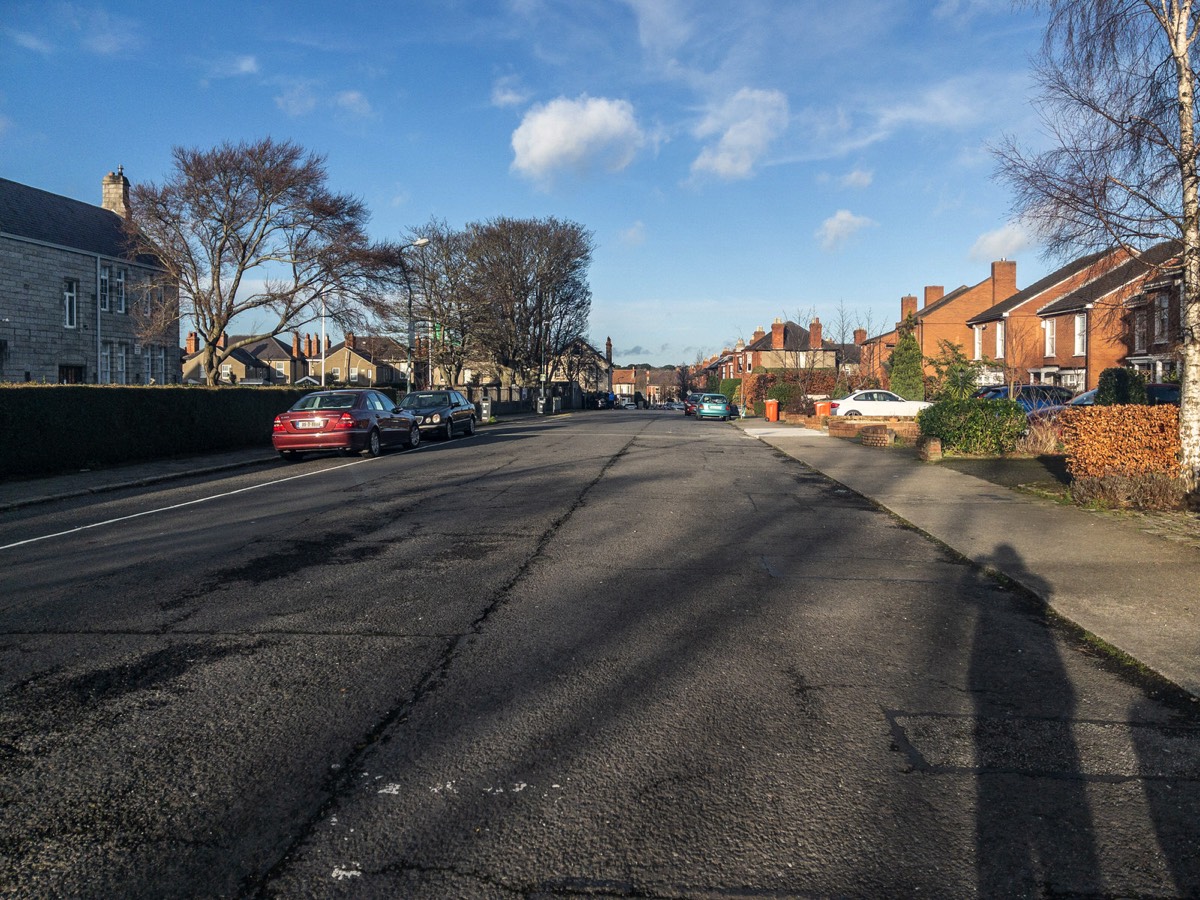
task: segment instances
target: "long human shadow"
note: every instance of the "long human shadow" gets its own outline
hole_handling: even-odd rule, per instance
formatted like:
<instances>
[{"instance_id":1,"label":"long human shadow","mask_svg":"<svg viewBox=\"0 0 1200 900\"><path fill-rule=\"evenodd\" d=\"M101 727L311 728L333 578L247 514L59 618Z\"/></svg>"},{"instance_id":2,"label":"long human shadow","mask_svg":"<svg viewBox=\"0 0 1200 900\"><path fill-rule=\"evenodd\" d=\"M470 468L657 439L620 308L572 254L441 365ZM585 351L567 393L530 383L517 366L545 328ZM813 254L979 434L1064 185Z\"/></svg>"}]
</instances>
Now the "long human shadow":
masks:
<instances>
[{"instance_id":1,"label":"long human shadow","mask_svg":"<svg viewBox=\"0 0 1200 900\"><path fill-rule=\"evenodd\" d=\"M975 708L973 734L976 763L976 860L979 892L986 897L1040 896L1066 890L1103 893L1104 884L1098 859L1094 826L1072 725L1078 702L1040 603L1018 590L1010 603L983 602L978 611L969 667L969 682ZM1009 574L1043 597L1050 593L1010 544L999 544L984 566Z\"/></svg>"}]
</instances>

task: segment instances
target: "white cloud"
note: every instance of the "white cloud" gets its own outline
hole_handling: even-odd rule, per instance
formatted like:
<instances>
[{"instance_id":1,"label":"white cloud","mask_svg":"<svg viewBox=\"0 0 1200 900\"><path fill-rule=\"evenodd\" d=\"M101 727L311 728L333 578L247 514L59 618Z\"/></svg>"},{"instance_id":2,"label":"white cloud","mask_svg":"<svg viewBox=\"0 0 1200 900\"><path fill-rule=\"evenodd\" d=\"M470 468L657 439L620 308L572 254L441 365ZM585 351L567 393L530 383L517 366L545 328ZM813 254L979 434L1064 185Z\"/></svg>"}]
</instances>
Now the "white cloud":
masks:
<instances>
[{"instance_id":1,"label":"white cloud","mask_svg":"<svg viewBox=\"0 0 1200 900\"><path fill-rule=\"evenodd\" d=\"M819 240L823 250L828 251L836 250L845 244L851 237L864 228L878 224L868 217L855 215L848 210L839 210L831 217L825 220L815 234Z\"/></svg>"},{"instance_id":2,"label":"white cloud","mask_svg":"<svg viewBox=\"0 0 1200 900\"><path fill-rule=\"evenodd\" d=\"M639 41L644 48L661 53L671 53L688 42L692 38L693 28L678 0L625 0L634 12L638 26Z\"/></svg>"},{"instance_id":3,"label":"white cloud","mask_svg":"<svg viewBox=\"0 0 1200 900\"><path fill-rule=\"evenodd\" d=\"M51 44L32 34L15 30L8 30L7 33L13 42L24 49L47 55L53 52L54 48Z\"/></svg>"},{"instance_id":4,"label":"white cloud","mask_svg":"<svg viewBox=\"0 0 1200 900\"><path fill-rule=\"evenodd\" d=\"M589 97L585 95L575 100L559 98L529 110L512 136L512 146L515 154L512 169L532 179L544 179L563 169L586 171L597 165L609 171L620 171L629 165L646 138L636 121L633 106L628 101Z\"/></svg>"},{"instance_id":5,"label":"white cloud","mask_svg":"<svg viewBox=\"0 0 1200 900\"><path fill-rule=\"evenodd\" d=\"M620 232L619 237L621 244L628 246L640 246L645 242L646 236L644 223L640 220L635 222L628 228Z\"/></svg>"},{"instance_id":6,"label":"white cloud","mask_svg":"<svg viewBox=\"0 0 1200 900\"><path fill-rule=\"evenodd\" d=\"M852 188L864 188L868 187L872 184L874 173L869 170L855 169L840 178L840 183L843 187Z\"/></svg>"},{"instance_id":7,"label":"white cloud","mask_svg":"<svg viewBox=\"0 0 1200 900\"><path fill-rule=\"evenodd\" d=\"M743 88L717 109L711 110L694 130L700 140L720 134L716 143L706 146L692 164L692 174L708 173L727 180L748 178L772 141L786 129L789 120L788 101L782 92Z\"/></svg>"},{"instance_id":8,"label":"white cloud","mask_svg":"<svg viewBox=\"0 0 1200 900\"><path fill-rule=\"evenodd\" d=\"M125 17L112 15L101 9L80 14L76 9L75 13L81 17L74 22L83 35L82 42L85 47L99 55L110 56L122 55L133 51L141 47L143 43L138 24L133 20Z\"/></svg>"},{"instance_id":9,"label":"white cloud","mask_svg":"<svg viewBox=\"0 0 1200 900\"><path fill-rule=\"evenodd\" d=\"M519 79L515 76L506 76L499 79L494 83L491 96L491 102L493 106L504 108L523 105L529 98L528 92L521 88Z\"/></svg>"},{"instance_id":10,"label":"white cloud","mask_svg":"<svg viewBox=\"0 0 1200 900\"><path fill-rule=\"evenodd\" d=\"M284 113L290 116L297 117L309 114L317 107L318 100L311 88L306 84L294 84L279 95L275 97L276 104Z\"/></svg>"},{"instance_id":11,"label":"white cloud","mask_svg":"<svg viewBox=\"0 0 1200 900\"><path fill-rule=\"evenodd\" d=\"M1013 222L983 234L975 241L969 253L970 260L981 262L989 262L1004 258L1011 258L1034 245L1034 241L1028 230L1020 222Z\"/></svg>"},{"instance_id":12,"label":"white cloud","mask_svg":"<svg viewBox=\"0 0 1200 900\"><path fill-rule=\"evenodd\" d=\"M238 57L219 61L211 65L211 75L215 78L237 77L258 74L259 66L257 59L252 55L243 55Z\"/></svg>"},{"instance_id":13,"label":"white cloud","mask_svg":"<svg viewBox=\"0 0 1200 900\"><path fill-rule=\"evenodd\" d=\"M339 109L356 117L366 118L372 114L372 108L368 100L361 92L354 90L347 90L337 94L334 99L334 103Z\"/></svg>"}]
</instances>

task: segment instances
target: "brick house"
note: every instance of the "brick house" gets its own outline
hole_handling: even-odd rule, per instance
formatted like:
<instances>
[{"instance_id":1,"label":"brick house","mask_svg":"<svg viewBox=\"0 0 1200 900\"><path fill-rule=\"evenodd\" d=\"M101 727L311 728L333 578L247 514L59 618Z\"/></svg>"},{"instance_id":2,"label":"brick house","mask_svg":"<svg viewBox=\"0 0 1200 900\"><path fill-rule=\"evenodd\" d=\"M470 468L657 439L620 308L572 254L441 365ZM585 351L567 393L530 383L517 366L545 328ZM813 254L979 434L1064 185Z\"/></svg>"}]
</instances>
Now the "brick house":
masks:
<instances>
[{"instance_id":1,"label":"brick house","mask_svg":"<svg viewBox=\"0 0 1200 900\"><path fill-rule=\"evenodd\" d=\"M325 371L328 378L335 382L354 386L405 385L404 368L406 364L407 353L404 346L391 338L380 336L357 337L353 334L346 334L344 340L336 345L328 346L324 356ZM319 380L321 371L321 358L318 352L308 359L308 373ZM319 339L313 338L313 350L319 350ZM415 363L422 357L418 354Z\"/></svg>"},{"instance_id":2,"label":"brick house","mask_svg":"<svg viewBox=\"0 0 1200 900\"><path fill-rule=\"evenodd\" d=\"M1126 365L1138 332L1131 322L1140 321L1141 310L1153 311L1154 326L1143 324L1161 359L1170 352L1178 336L1178 319L1171 320L1170 290L1150 287L1163 282L1162 271L1169 270L1179 251L1179 244L1168 241L1151 247L1136 258L1126 258L1101 275L1037 310L1043 324L1043 357L1039 365L1028 370L1033 381L1060 385L1078 390L1097 388L1100 374L1106 369Z\"/></svg>"},{"instance_id":3,"label":"brick house","mask_svg":"<svg viewBox=\"0 0 1200 900\"><path fill-rule=\"evenodd\" d=\"M1125 343L1128 351L1124 364L1143 373L1148 382L1160 382L1179 379L1181 366L1180 342L1182 335L1181 286L1181 265L1179 259L1173 259L1162 265L1158 272L1149 274L1142 284L1140 290L1126 300Z\"/></svg>"},{"instance_id":4,"label":"brick house","mask_svg":"<svg viewBox=\"0 0 1200 900\"><path fill-rule=\"evenodd\" d=\"M641 393L643 398L647 397L648 375L648 369L634 367L629 369L617 368L612 369L612 390L618 401L625 400L633 401L637 393Z\"/></svg>"},{"instance_id":5,"label":"brick house","mask_svg":"<svg viewBox=\"0 0 1200 900\"><path fill-rule=\"evenodd\" d=\"M129 216L129 182L121 169L102 178L100 207L0 178L0 381L32 381L52 383L163 383L179 381L179 325L174 312L176 293L153 258L128 254L124 228ZM159 323L150 337L152 320Z\"/></svg>"},{"instance_id":6,"label":"brick house","mask_svg":"<svg viewBox=\"0 0 1200 900\"><path fill-rule=\"evenodd\" d=\"M900 318L893 330L865 340L862 346L861 374L882 382L886 380L887 365L898 340L901 327L911 318L915 335L923 357L939 356L941 340L949 341L968 353L974 342L974 330L966 323L972 318L1016 294L1016 262L1002 259L992 263L989 277L972 286L961 286L947 294L942 286L925 286L923 305L919 309L916 295L907 295L901 298ZM925 365L926 374L933 374L933 366Z\"/></svg>"},{"instance_id":7,"label":"brick house","mask_svg":"<svg viewBox=\"0 0 1200 900\"><path fill-rule=\"evenodd\" d=\"M776 318L769 333L760 326L754 333L749 344L739 340L734 349L723 354L717 369L720 379L735 379L756 369L781 370L834 369L847 353L856 356L856 346L848 352L846 346L823 340L823 330L819 319L814 318L807 330L794 322Z\"/></svg>"}]
</instances>

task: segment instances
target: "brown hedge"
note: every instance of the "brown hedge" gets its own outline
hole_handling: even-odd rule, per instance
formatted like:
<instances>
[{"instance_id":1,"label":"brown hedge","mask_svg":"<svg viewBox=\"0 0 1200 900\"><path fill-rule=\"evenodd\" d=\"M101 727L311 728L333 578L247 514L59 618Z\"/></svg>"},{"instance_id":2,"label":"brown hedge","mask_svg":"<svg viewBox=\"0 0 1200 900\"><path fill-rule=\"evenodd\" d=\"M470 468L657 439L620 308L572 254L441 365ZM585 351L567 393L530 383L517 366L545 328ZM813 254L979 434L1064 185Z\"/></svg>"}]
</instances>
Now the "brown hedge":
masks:
<instances>
[{"instance_id":1,"label":"brown hedge","mask_svg":"<svg viewBox=\"0 0 1200 900\"><path fill-rule=\"evenodd\" d=\"M1132 405L1074 407L1063 411L1058 420L1067 454L1067 469L1073 479L1139 475L1156 473L1176 477L1180 474L1179 409L1171 405L1144 406Z\"/></svg>"}]
</instances>

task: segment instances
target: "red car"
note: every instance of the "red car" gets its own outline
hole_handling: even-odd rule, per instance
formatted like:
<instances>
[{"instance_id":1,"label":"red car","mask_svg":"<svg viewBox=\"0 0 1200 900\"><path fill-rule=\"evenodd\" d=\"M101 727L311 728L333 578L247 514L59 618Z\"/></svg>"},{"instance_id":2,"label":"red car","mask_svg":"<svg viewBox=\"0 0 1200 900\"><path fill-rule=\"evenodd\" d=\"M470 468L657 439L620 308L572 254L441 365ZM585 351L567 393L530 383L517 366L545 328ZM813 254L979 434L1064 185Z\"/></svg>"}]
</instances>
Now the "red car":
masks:
<instances>
[{"instance_id":1,"label":"red car","mask_svg":"<svg viewBox=\"0 0 1200 900\"><path fill-rule=\"evenodd\" d=\"M295 460L304 452L328 451L334 450L349 454L367 451L373 456L379 456L385 448L395 446L414 448L420 444L420 431L417 418L380 392L366 389L347 389L310 393L301 398L287 411L274 418L271 443L284 459Z\"/></svg>"},{"instance_id":2,"label":"red car","mask_svg":"<svg viewBox=\"0 0 1200 900\"><path fill-rule=\"evenodd\" d=\"M684 412L685 416L690 416L695 414L697 405L705 395L702 393L692 393L685 398L684 405Z\"/></svg>"}]
</instances>

